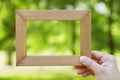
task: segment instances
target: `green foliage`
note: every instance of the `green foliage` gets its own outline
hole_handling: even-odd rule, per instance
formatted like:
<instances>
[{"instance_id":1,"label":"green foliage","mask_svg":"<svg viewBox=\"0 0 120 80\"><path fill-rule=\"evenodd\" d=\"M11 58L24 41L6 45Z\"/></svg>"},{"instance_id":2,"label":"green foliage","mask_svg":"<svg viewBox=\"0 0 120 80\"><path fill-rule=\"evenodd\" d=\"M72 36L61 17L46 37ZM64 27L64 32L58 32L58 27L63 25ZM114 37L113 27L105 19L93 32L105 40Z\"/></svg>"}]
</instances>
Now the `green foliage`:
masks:
<instances>
[{"instance_id":1,"label":"green foliage","mask_svg":"<svg viewBox=\"0 0 120 80\"><path fill-rule=\"evenodd\" d=\"M113 54L118 53L120 53L120 36L119 38L120 32L120 26L119 28L120 22L120 0L0 0L0 50L2 50L7 53L8 60L7 64L12 66L12 55L15 51L16 44L15 33L15 14L16 10L66 10L70 9L68 10L74 9L72 10L88 9L91 11L92 15L91 20L92 18L92 50L98 50L106 52ZM31 54L44 53L48 53L56 55L56 54L65 55L79 55L80 53L80 22L78 21L28 21L27 24L27 52ZM51 80L79 80L77 79L86 80L94 80L93 76L92 78L91 76L83 79L82 77L78 76L70 76L62 74L55 74L54 77L47 79L41 77L41 74L38 74L37 77L30 76L30 75L26 77L25 76L19 77L20 76L9 77L7 76L4 78L1 77L0 80L14 80L12 79L19 80ZM104 9L102 11L98 11L102 9ZM46 75L50 75L49 73Z\"/></svg>"},{"instance_id":2,"label":"green foliage","mask_svg":"<svg viewBox=\"0 0 120 80\"><path fill-rule=\"evenodd\" d=\"M113 1L115 0L98 0L94 1L90 0L63 0L65 1L59 0L0 0L0 45L0 49L6 51L8 55L9 54L12 54L15 50L15 11L18 10L43 10L60 9L58 10L65 9L88 9L91 11L92 15L92 50L99 50L107 52L112 54L116 52L119 52L119 44L120 46L119 38L119 34L120 34L119 30L120 20L119 16L120 10L119 0ZM28 21L27 26L27 46L28 52L33 53L33 54L38 53L41 51L43 51L48 50L48 51L52 50L55 55L58 51L59 52L62 54L67 54L65 53L74 54L79 54L80 52L80 34L79 30L80 28L79 24L80 25L79 21L34 21ZM107 12L105 13L99 11L102 8ZM100 5L99 8L96 9L96 5L97 6Z\"/></svg>"},{"instance_id":3,"label":"green foliage","mask_svg":"<svg viewBox=\"0 0 120 80\"><path fill-rule=\"evenodd\" d=\"M71 35L72 31L71 33L72 30L71 21L29 21L27 27L28 25L27 30L27 40L28 48L31 50L27 53L31 52L36 51L36 53L39 51L49 49L53 49L57 52L58 51L64 54L67 52L65 51L70 51L72 47L71 48L72 42L72 33ZM78 53L79 55L80 51L79 53L80 49L80 25L79 23L81 22L77 21L75 22L77 25L75 31L76 29L76 41L75 46L77 50L76 49L76 53Z\"/></svg>"}]
</instances>

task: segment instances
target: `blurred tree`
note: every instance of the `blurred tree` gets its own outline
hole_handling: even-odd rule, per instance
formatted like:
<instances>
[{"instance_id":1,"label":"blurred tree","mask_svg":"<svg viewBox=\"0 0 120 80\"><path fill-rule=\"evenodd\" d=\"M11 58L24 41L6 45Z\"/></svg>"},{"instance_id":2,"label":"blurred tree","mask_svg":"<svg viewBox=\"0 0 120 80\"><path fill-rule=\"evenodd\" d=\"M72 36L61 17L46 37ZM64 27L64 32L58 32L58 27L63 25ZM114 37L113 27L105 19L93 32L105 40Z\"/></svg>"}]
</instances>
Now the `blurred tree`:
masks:
<instances>
[{"instance_id":1,"label":"blurred tree","mask_svg":"<svg viewBox=\"0 0 120 80\"><path fill-rule=\"evenodd\" d=\"M46 8L49 9L53 9L51 8L56 9L64 9L62 10L69 8L67 9L74 10L76 7L77 0L65 0L64 2L61 0L47 0ZM75 52L75 48L76 34L76 25L75 21L72 21L69 23L71 27L71 34L68 35L72 35L72 38L71 45L70 49L73 55L77 54ZM78 52L78 54L79 54L79 53Z\"/></svg>"},{"instance_id":2,"label":"blurred tree","mask_svg":"<svg viewBox=\"0 0 120 80\"><path fill-rule=\"evenodd\" d=\"M13 3L9 0L2 0L0 1L2 5L1 7L1 11L2 9L6 9L6 11L7 11L5 16L7 16L3 18L2 22L4 27L3 26L4 33L5 31L5 35L0 41L0 45L1 43L0 48L0 49L5 50L7 54L8 59L7 62L8 65L12 65L12 54L14 50L15 52L15 46L14 42L15 38L15 8L14 4L11 4Z\"/></svg>"},{"instance_id":3,"label":"blurred tree","mask_svg":"<svg viewBox=\"0 0 120 80\"><path fill-rule=\"evenodd\" d=\"M0 23L0 50L2 50L6 51L8 58L7 64L10 65L12 64L11 59L12 61L12 54L15 50L15 11L16 9L21 10L21 9L24 10L24 9L29 10L34 10L32 9L38 10L42 10L46 9L51 10L56 9L63 10L67 9L68 10L72 10L79 9L80 6L82 6L86 9L90 9L92 13L92 45L93 49L102 50L104 50L111 53L112 55L115 51L119 51L120 47L119 34L120 34L119 29L120 29L118 25L120 25L120 4L119 6L120 0L95 0L97 1L89 0L44 0L0 0L0 18L1 16ZM68 21L52 22L47 21L47 25L44 21L42 23L42 21L38 23L30 23L27 30L28 40L27 42L29 43L27 47L29 49L31 49L42 50L47 48L45 47L56 46L58 50L59 49L63 51L65 51L65 49L69 49L69 52L70 50L72 54L79 54L77 50L80 43L79 40L79 22L72 21ZM96 5L101 4L99 3L105 4L105 7L107 7L108 13L102 14L96 10ZM61 43L60 40L60 35L65 36L64 40L61 40ZM68 48L63 48L67 45ZM41 43L42 44L38 45L40 41ZM54 26L58 26L59 24L59 28ZM35 34L34 36L33 31L33 29ZM53 41L50 42L51 38ZM69 26L70 28L68 29L67 27ZM46 45L50 44L49 45L49 46ZM53 39L55 38L56 40Z\"/></svg>"},{"instance_id":4,"label":"blurred tree","mask_svg":"<svg viewBox=\"0 0 120 80\"><path fill-rule=\"evenodd\" d=\"M107 23L106 23L108 26L108 32L107 30L108 36L108 45L110 50L110 54L114 54L115 50L115 43L112 31L113 29L113 25L116 21L117 23L118 18L120 15L119 16L120 12L120 4L119 6L120 0L98 0L99 2L103 2L106 6L109 11L109 15L108 13L106 17L107 19ZM117 18L114 17L117 16Z\"/></svg>"}]
</instances>

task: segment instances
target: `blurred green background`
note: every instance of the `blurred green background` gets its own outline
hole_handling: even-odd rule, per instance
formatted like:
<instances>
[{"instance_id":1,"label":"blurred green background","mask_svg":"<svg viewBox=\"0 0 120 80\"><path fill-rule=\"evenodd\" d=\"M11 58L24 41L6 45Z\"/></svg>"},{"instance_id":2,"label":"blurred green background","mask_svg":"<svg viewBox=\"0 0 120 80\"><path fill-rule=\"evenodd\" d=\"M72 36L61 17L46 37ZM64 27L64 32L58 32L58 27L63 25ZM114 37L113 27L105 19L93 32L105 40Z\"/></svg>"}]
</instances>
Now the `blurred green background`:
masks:
<instances>
[{"instance_id":1,"label":"blurred green background","mask_svg":"<svg viewBox=\"0 0 120 80\"><path fill-rule=\"evenodd\" d=\"M61 66L53 67L38 67L40 66L32 67L27 66L23 67L16 67L15 64L15 49L16 45L15 32L15 11L18 10L86 10L86 9L91 11L92 15L92 50L97 50L105 52L113 55L116 57L119 69L120 69L120 35L120 30L120 4L119 6L120 0L0 0L0 80L94 80L96 79L92 76L91 76L84 78L76 74L76 70L74 67L70 66L60 67ZM27 21L27 49L28 55L79 55L80 53L80 21Z\"/></svg>"}]
</instances>

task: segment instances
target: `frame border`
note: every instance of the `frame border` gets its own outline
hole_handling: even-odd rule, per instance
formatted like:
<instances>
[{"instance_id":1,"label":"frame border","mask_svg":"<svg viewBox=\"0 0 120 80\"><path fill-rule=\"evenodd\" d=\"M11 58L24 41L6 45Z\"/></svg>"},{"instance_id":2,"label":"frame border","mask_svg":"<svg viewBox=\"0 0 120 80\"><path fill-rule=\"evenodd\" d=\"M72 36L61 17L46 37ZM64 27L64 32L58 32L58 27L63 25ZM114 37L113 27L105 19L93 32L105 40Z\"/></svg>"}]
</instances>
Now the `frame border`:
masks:
<instances>
[{"instance_id":1,"label":"frame border","mask_svg":"<svg viewBox=\"0 0 120 80\"><path fill-rule=\"evenodd\" d=\"M91 49L91 14L89 10L17 10L16 13L16 65L19 66L77 66L82 65L79 60L79 58L80 56L73 55L71 56L27 56L26 45L26 21L29 20L80 20L81 22L81 46L81 55L82 55L86 56L91 57L90 53Z\"/></svg>"}]
</instances>

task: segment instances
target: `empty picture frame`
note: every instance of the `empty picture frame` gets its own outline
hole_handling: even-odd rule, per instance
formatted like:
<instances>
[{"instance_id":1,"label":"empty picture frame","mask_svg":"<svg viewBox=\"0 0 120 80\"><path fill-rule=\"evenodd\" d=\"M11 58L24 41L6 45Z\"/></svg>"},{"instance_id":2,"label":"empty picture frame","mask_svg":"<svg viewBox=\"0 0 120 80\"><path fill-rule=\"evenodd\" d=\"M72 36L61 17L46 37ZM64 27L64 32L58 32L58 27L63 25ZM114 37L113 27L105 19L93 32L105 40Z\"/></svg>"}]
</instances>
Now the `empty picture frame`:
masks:
<instances>
[{"instance_id":1,"label":"empty picture frame","mask_svg":"<svg viewBox=\"0 0 120 80\"><path fill-rule=\"evenodd\" d=\"M29 20L80 20L81 24L80 26L81 28L80 38L81 36L80 45L81 51L80 55L82 55L90 57L91 43L91 15L90 11L86 10L33 10L17 10L16 13L16 65L19 66L77 66L81 65L79 58L80 56L75 55L65 56L27 56L26 43L26 21Z\"/></svg>"}]
</instances>

